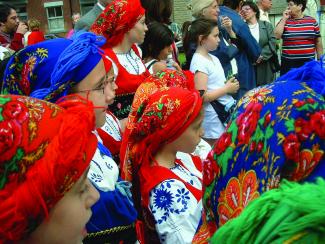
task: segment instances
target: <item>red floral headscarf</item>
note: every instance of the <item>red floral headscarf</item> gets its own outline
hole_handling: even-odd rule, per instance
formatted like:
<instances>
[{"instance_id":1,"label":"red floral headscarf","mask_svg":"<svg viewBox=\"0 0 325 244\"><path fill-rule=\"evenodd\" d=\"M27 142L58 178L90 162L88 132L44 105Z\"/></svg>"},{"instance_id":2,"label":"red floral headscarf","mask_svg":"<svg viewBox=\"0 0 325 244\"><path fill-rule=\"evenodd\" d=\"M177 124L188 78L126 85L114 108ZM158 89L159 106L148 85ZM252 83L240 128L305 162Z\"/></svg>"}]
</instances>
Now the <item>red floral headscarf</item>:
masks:
<instances>
[{"instance_id":1,"label":"red floral headscarf","mask_svg":"<svg viewBox=\"0 0 325 244\"><path fill-rule=\"evenodd\" d=\"M92 104L80 99L63 100L60 106L33 98L13 95L1 95L0 100L0 221L0 242L23 240L47 217L51 209L73 185L80 177L89 165L97 146L97 138L92 132L95 126L95 119Z\"/></svg>"},{"instance_id":2,"label":"red floral headscarf","mask_svg":"<svg viewBox=\"0 0 325 244\"><path fill-rule=\"evenodd\" d=\"M110 4L106 6L105 10L98 16L94 24L91 26L90 31L98 35L102 35L108 40L104 46L105 47L113 47L120 43L123 40L125 33L132 29L134 26L141 18L145 14L145 10L142 6L140 0L113 0Z\"/></svg>"},{"instance_id":3,"label":"red floral headscarf","mask_svg":"<svg viewBox=\"0 0 325 244\"><path fill-rule=\"evenodd\" d=\"M128 120L123 137L120 153L121 165L122 173L122 177L130 181L132 180L131 173L129 169L128 157L127 153L128 149L128 138L130 133L134 127L136 120L137 112L140 106L148 97L156 92L165 90L169 87L177 87L186 89L190 90L194 90L194 75L189 71L180 72L175 70L168 69L158 72L149 76L138 88L135 94L128 119Z\"/></svg>"}]
</instances>

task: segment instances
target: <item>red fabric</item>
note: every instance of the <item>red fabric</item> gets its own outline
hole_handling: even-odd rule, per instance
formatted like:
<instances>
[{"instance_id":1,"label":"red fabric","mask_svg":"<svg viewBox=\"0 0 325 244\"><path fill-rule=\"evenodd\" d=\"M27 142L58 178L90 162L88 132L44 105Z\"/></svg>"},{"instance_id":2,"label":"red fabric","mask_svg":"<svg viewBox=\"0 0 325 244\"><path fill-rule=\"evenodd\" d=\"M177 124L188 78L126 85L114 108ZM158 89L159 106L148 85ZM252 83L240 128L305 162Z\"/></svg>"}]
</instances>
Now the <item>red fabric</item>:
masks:
<instances>
[{"instance_id":1,"label":"red fabric","mask_svg":"<svg viewBox=\"0 0 325 244\"><path fill-rule=\"evenodd\" d=\"M129 134L128 145L130 148L129 155L133 163L132 167L139 168L143 166L146 167L150 166L153 161L155 155L161 146L171 142L178 138L194 120L198 115L201 109L202 101L197 91L190 91L180 88L173 87L171 88L165 88L153 94L139 106L138 112L134 118L134 125Z\"/></svg>"},{"instance_id":2,"label":"red fabric","mask_svg":"<svg viewBox=\"0 0 325 244\"><path fill-rule=\"evenodd\" d=\"M147 70L141 74L137 75L135 74L130 74L120 63L116 55L111 48L107 48L105 49L104 50L106 55L107 55L114 61L118 68L118 74L116 79L116 83L118 87L116 91L116 96L131 93L135 93L138 87L150 74ZM132 48L139 57L140 57L138 50L135 44L134 46L133 44Z\"/></svg>"},{"instance_id":3,"label":"red fabric","mask_svg":"<svg viewBox=\"0 0 325 244\"><path fill-rule=\"evenodd\" d=\"M95 125L95 118L92 105L84 100L76 99L72 100L66 99L59 106L43 101L27 97L10 95L0 96L0 216L0 243L8 241L16 241L21 240L27 236L47 217L51 209L74 184L88 167L97 147L97 138L92 132Z\"/></svg>"},{"instance_id":4,"label":"red fabric","mask_svg":"<svg viewBox=\"0 0 325 244\"><path fill-rule=\"evenodd\" d=\"M6 36L4 36L0 31L0 41L1 45L5 47L9 44L9 48L15 51L17 51L23 48L24 47L23 42L24 35L19 33L15 33L12 39L10 41L10 39L8 40Z\"/></svg>"},{"instance_id":5,"label":"red fabric","mask_svg":"<svg viewBox=\"0 0 325 244\"><path fill-rule=\"evenodd\" d=\"M30 45L31 45L44 41L45 39L44 35L42 31L33 31L29 34L27 44Z\"/></svg>"},{"instance_id":6,"label":"red fabric","mask_svg":"<svg viewBox=\"0 0 325 244\"><path fill-rule=\"evenodd\" d=\"M90 31L98 35L103 35L107 40L105 47L113 47L121 43L124 37L125 33L132 29L145 13L145 11L141 4L140 0L116 0L108 4L103 12L99 15L94 23L90 28Z\"/></svg>"},{"instance_id":7,"label":"red fabric","mask_svg":"<svg viewBox=\"0 0 325 244\"><path fill-rule=\"evenodd\" d=\"M116 140L109 134L101 128L98 128L97 131L99 135L102 140L105 147L107 147L112 154L113 155L118 155L120 151L121 143L121 141L118 141ZM117 119L114 115L114 114L107 110L106 113L110 114L110 116L112 116L116 123L119 124L118 120ZM119 131L122 136L122 132L120 128L119 127Z\"/></svg>"}]
</instances>

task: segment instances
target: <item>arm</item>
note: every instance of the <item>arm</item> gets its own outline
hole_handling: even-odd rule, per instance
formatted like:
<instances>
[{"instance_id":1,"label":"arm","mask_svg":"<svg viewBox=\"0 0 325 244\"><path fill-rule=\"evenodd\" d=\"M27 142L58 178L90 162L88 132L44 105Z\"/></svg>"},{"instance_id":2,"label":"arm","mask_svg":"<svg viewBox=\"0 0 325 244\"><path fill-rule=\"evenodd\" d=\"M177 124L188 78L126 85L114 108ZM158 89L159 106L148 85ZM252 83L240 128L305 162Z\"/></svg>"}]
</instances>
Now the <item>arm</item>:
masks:
<instances>
[{"instance_id":1,"label":"arm","mask_svg":"<svg viewBox=\"0 0 325 244\"><path fill-rule=\"evenodd\" d=\"M15 33L13 38L10 44L9 48L10 48L15 51L17 51L23 48L24 47L23 42L24 35L20 33Z\"/></svg>"},{"instance_id":2,"label":"arm","mask_svg":"<svg viewBox=\"0 0 325 244\"><path fill-rule=\"evenodd\" d=\"M323 53L323 48L322 41L321 37L318 37L316 40L316 45L317 59L321 59L320 58Z\"/></svg>"},{"instance_id":3,"label":"arm","mask_svg":"<svg viewBox=\"0 0 325 244\"><path fill-rule=\"evenodd\" d=\"M202 72L198 71L195 74L194 78L195 84L195 88L198 90L203 90L206 92L203 94L203 98L204 102L210 102L228 93L235 93L239 88L239 82L233 77L228 80L224 86L214 90L208 91L207 92L208 75Z\"/></svg>"},{"instance_id":4,"label":"arm","mask_svg":"<svg viewBox=\"0 0 325 244\"><path fill-rule=\"evenodd\" d=\"M274 32L275 36L277 39L281 39L284 29L284 27L286 23L286 22L290 16L290 11L291 10L287 9L283 12L283 16L276 26Z\"/></svg>"}]
</instances>

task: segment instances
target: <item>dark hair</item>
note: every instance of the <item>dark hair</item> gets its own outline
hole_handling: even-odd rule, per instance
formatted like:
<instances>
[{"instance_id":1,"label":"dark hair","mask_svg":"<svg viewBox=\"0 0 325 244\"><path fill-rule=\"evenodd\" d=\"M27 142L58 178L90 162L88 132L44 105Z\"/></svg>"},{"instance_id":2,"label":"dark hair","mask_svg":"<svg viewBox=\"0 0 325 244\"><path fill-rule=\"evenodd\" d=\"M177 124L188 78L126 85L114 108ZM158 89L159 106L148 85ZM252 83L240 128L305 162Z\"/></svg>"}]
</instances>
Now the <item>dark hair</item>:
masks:
<instances>
[{"instance_id":1,"label":"dark hair","mask_svg":"<svg viewBox=\"0 0 325 244\"><path fill-rule=\"evenodd\" d=\"M161 23L170 24L171 20L170 19L172 12L172 0L142 0L141 2L146 11L146 23L149 23L153 21L156 21Z\"/></svg>"},{"instance_id":2,"label":"dark hair","mask_svg":"<svg viewBox=\"0 0 325 244\"><path fill-rule=\"evenodd\" d=\"M188 69L190 65L193 55L193 54L196 51L192 48L196 48L199 40L199 36L202 35L204 40L212 31L213 29L214 28L218 26L216 21L208 19L202 18L197 18L199 19L192 21L194 22L185 22L183 25L183 47L185 52L186 58L186 64L183 68Z\"/></svg>"},{"instance_id":3,"label":"dark hair","mask_svg":"<svg viewBox=\"0 0 325 244\"><path fill-rule=\"evenodd\" d=\"M248 6L255 12L257 20L258 19L260 18L260 12L258 7L254 2L250 1L246 1L241 5L241 9L243 6Z\"/></svg>"},{"instance_id":4,"label":"dark hair","mask_svg":"<svg viewBox=\"0 0 325 244\"><path fill-rule=\"evenodd\" d=\"M165 24L157 22L158 21L154 21L148 24L148 30L146 33L144 41L140 46L142 50L142 52L143 58L150 57L157 59L161 51L166 47L171 45L174 41L174 36L171 30Z\"/></svg>"},{"instance_id":5,"label":"dark hair","mask_svg":"<svg viewBox=\"0 0 325 244\"><path fill-rule=\"evenodd\" d=\"M240 0L224 0L223 3L223 5L228 7L234 10L236 10L238 8L242 1Z\"/></svg>"},{"instance_id":6,"label":"dark hair","mask_svg":"<svg viewBox=\"0 0 325 244\"><path fill-rule=\"evenodd\" d=\"M307 0L287 0L287 3L292 2L297 5L301 4L302 6L302 12L305 10L307 2Z\"/></svg>"},{"instance_id":7,"label":"dark hair","mask_svg":"<svg viewBox=\"0 0 325 244\"><path fill-rule=\"evenodd\" d=\"M0 22L5 23L12 10L16 10L15 9L13 6L6 4L1 4L0 7Z\"/></svg>"}]
</instances>

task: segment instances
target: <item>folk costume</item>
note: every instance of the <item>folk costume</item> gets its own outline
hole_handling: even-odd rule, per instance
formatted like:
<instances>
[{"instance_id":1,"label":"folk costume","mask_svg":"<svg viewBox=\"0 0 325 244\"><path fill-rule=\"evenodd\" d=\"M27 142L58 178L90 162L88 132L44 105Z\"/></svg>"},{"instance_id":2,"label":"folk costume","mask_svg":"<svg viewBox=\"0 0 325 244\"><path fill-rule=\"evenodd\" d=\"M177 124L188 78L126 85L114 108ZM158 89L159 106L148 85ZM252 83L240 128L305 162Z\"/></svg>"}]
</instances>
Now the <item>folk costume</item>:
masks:
<instances>
[{"instance_id":1,"label":"folk costume","mask_svg":"<svg viewBox=\"0 0 325 244\"><path fill-rule=\"evenodd\" d=\"M190 243L207 238L206 226L202 220L202 172L202 163L199 157L184 153L176 156L175 167L169 168L160 165L155 159L155 155L163 145L172 142L182 134L200 113L202 101L197 91L189 91L182 88L174 87L163 87L151 95L141 103L133 121L133 125L128 139L129 147L128 153L129 159L132 163L132 173L135 191L134 197L141 195L135 202L141 210L143 224L140 239L143 238L145 243L156 243L158 240L163 243ZM197 229L199 234L195 235Z\"/></svg>"},{"instance_id":2,"label":"folk costume","mask_svg":"<svg viewBox=\"0 0 325 244\"><path fill-rule=\"evenodd\" d=\"M139 49L134 43L128 53L116 53L111 49L120 44L123 39L125 34L132 29L137 22L141 19L145 12L139 0L118 0L110 3L105 9L92 26L90 30L91 31L98 35L102 35L107 39L106 43L103 47L106 55L108 56L117 64L119 72L116 81L118 88L116 91L116 96L114 104L110 105L109 108L119 120L127 117L130 111L135 91L145 78L150 75L140 57Z\"/></svg>"},{"instance_id":3,"label":"folk costume","mask_svg":"<svg viewBox=\"0 0 325 244\"><path fill-rule=\"evenodd\" d=\"M314 61L298 69L290 71L286 76L280 77L278 81L252 90L245 95L239 102L226 131L215 144L205 163L204 176L205 191L204 202L208 221L217 228L221 227L228 221L238 216L250 202L271 189L278 188L282 179L299 182L312 181L318 176L325 177L325 159L324 155L325 145L325 103L324 99L325 89L325 71L319 62Z\"/></svg>"},{"instance_id":4,"label":"folk costume","mask_svg":"<svg viewBox=\"0 0 325 244\"><path fill-rule=\"evenodd\" d=\"M31 96L47 100L54 101L69 93L70 89L87 76L102 59L107 73L112 67L112 62L107 58L103 56L99 47L105 43L105 38L87 32L83 33L77 33L72 40L64 39L70 43L61 53L55 53L56 45L47 45L48 42L44 42L25 48L22 57L17 58L17 60L26 60L25 56L33 58L32 55L40 51L51 54L56 57L56 62L47 62L46 54L42 60L38 62L27 72L26 77L32 77L30 84L34 83L38 85L38 90L32 90L30 86ZM137 215L131 199L130 183L119 180L119 170L117 165L111 157L110 151L104 146L102 140L98 137L98 144L97 149L93 157L88 174L88 178L100 193L100 199L92 208L93 213L92 217L87 225L88 236L85 241L93 241L97 238L103 238L104 241L116 240L130 237L132 241L136 240L135 235L134 222ZM51 76L46 74L46 70L52 70ZM21 67L21 64L15 63L16 67ZM59 44L63 41L60 39L56 39ZM38 82L37 77L42 77ZM126 230L128 234L123 236ZM114 231L110 230L115 227Z\"/></svg>"},{"instance_id":5,"label":"folk costume","mask_svg":"<svg viewBox=\"0 0 325 244\"><path fill-rule=\"evenodd\" d=\"M50 211L71 188L88 167L97 147L97 138L92 132L95 126L95 120L92 103L78 99L66 101L59 106L33 98L14 95L0 95L0 132L2 140L0 142L0 218L0 243L7 243L18 242L28 237L44 220L49 218Z\"/></svg>"}]
</instances>

